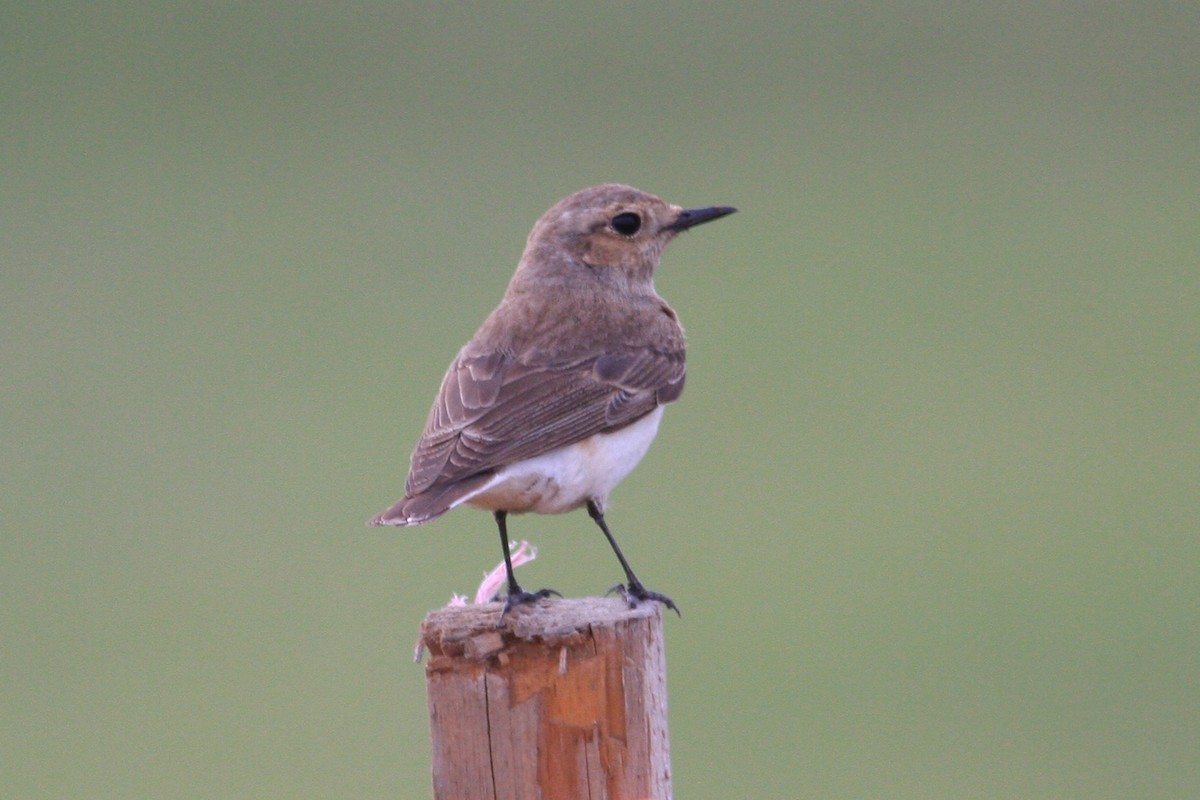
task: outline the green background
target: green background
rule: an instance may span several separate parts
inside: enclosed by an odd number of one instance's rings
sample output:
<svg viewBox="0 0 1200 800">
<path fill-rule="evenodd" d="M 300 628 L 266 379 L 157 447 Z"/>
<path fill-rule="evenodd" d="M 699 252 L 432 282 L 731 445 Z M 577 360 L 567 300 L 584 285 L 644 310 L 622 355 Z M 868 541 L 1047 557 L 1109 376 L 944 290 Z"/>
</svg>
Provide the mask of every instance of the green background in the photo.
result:
<svg viewBox="0 0 1200 800">
<path fill-rule="evenodd" d="M 410 451 L 446 364 L 501 295 L 533 221 L 560 196 L 601 181 L 622 180 L 684 205 L 732 204 L 742 213 L 684 236 L 669 249 L 656 283 L 689 328 L 689 385 L 643 464 L 613 496 L 608 520 L 644 580 L 679 601 L 685 617 L 666 619 L 674 782 L 678 798 L 1112 798 L 1196 796 L 1200 783 L 1200 14 L 1191 3 L 832 3 L 808 4 L 121 4 L 8 4 L 0 20 L 0 388 L 0 792 L 5 798 L 424 797 L 431 795 L 423 671 L 410 660 L 419 621 L 499 558 L 489 517 L 463 510 L 417 530 L 365 529 L 364 522 L 400 496 Z M 542 548 L 524 581 L 581 596 L 608 588 L 620 570 L 585 514 L 513 520 L 512 531 Z"/>
</svg>

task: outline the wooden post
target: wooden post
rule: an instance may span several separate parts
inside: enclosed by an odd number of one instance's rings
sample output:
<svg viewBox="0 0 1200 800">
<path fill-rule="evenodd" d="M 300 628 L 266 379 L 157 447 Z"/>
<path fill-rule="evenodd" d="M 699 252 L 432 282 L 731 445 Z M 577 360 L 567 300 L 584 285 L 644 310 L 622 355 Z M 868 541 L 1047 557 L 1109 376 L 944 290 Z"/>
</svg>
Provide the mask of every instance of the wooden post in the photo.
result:
<svg viewBox="0 0 1200 800">
<path fill-rule="evenodd" d="M 430 653 L 426 674 L 432 740 L 434 797 L 443 800 L 670 800 L 671 788 L 667 718 L 666 671 L 661 612 L 657 604 L 645 603 L 633 610 L 618 598 L 551 599 L 513 609 L 500 624 L 500 604 L 444 608 L 430 613 L 421 626 L 422 644 Z"/>
</svg>

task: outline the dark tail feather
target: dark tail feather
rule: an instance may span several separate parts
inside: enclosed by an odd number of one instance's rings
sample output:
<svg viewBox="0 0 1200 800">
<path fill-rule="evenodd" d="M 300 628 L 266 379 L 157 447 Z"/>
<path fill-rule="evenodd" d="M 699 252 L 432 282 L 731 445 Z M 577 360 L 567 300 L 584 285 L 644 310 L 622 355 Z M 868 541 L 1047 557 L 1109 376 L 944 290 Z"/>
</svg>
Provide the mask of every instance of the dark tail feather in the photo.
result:
<svg viewBox="0 0 1200 800">
<path fill-rule="evenodd" d="M 382 513 L 368 522 L 369 526 L 414 526 L 430 521 L 440 516 L 474 494 L 493 477 L 491 473 L 486 473 L 447 485 L 439 486 L 435 485 L 411 497 L 406 496 Z"/>
<path fill-rule="evenodd" d="M 369 526 L 406 526 L 417 525 L 435 518 L 449 509 L 445 507 L 438 512 L 420 516 L 413 513 L 410 508 L 414 502 L 414 498 L 406 497 L 397 502 L 384 512 L 378 515 L 369 521 Z"/>
</svg>

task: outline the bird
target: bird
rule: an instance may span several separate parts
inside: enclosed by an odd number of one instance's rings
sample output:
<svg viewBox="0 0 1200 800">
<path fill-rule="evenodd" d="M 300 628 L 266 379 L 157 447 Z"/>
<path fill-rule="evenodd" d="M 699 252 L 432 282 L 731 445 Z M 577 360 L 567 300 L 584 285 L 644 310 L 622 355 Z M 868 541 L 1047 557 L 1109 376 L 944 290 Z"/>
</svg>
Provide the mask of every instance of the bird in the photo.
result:
<svg viewBox="0 0 1200 800">
<path fill-rule="evenodd" d="M 618 545 L 604 516 L 609 494 L 643 458 L 656 434 L 665 406 L 679 399 L 686 379 L 685 335 L 676 312 L 655 290 L 654 275 L 665 247 L 677 234 L 736 212 L 730 205 L 684 208 L 627 185 L 608 183 L 577 191 L 556 203 L 536 222 L 501 301 L 450 364 L 412 455 L 403 498 L 368 523 L 375 526 L 412 526 L 426 523 L 461 505 L 492 512 L 499 533 L 506 567 L 507 593 L 502 614 L 516 606 L 560 594 L 549 588 L 527 593 L 515 579 L 510 558 L 508 515 L 524 513 L 557 514 L 584 508 L 612 547 L 626 578 L 614 587 L 632 608 L 645 601 L 658 602 L 680 614 L 673 599 L 644 587 Z"/>
</svg>

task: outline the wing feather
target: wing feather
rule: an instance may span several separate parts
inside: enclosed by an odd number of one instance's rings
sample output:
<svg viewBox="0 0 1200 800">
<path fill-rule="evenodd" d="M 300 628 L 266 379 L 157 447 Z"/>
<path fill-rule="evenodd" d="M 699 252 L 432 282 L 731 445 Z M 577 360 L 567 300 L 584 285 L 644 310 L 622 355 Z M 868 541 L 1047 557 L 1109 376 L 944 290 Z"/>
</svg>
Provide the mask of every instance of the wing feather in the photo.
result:
<svg viewBox="0 0 1200 800">
<path fill-rule="evenodd" d="M 451 484 L 581 441 L 597 433 L 614 431 L 636 421 L 659 405 L 679 398 L 686 370 L 683 352 L 660 352 L 646 347 L 563 363 L 527 364 L 508 354 L 460 355 L 449 368 L 429 415 L 425 431 L 414 451 L 405 493 L 410 497 L 433 490 L 440 494 Z"/>
</svg>

